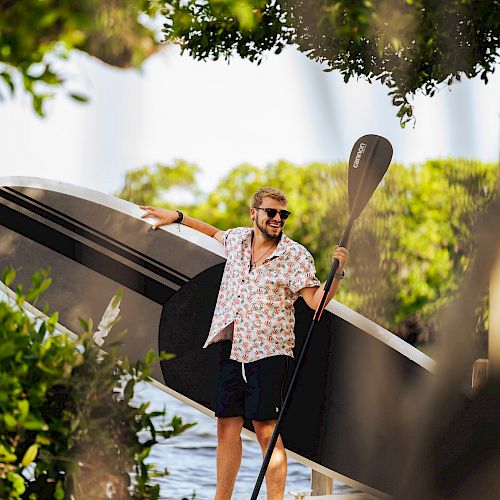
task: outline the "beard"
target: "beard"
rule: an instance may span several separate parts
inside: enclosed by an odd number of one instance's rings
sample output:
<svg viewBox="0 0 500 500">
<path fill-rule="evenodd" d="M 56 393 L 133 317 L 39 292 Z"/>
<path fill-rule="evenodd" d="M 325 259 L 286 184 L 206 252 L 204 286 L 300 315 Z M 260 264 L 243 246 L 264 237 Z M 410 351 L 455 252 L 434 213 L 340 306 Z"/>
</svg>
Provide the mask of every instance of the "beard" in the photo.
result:
<svg viewBox="0 0 500 500">
<path fill-rule="evenodd" d="M 277 233 L 271 232 L 274 229 L 270 229 L 268 224 L 271 220 L 261 221 L 258 214 L 255 221 L 257 227 L 261 232 L 266 239 L 271 240 L 277 241 L 281 238 L 282 230 L 284 224 L 282 220 L 280 223 L 280 229 Z"/>
</svg>

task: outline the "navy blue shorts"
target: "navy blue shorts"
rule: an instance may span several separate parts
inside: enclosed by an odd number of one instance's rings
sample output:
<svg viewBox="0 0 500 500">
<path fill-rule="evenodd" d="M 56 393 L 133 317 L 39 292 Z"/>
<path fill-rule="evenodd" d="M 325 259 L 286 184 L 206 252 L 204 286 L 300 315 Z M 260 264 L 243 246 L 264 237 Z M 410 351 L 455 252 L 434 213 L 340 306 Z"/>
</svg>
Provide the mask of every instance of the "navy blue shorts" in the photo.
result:
<svg viewBox="0 0 500 500">
<path fill-rule="evenodd" d="M 284 355 L 277 355 L 258 360 L 253 362 L 243 363 L 229 359 L 231 347 L 231 341 L 222 341 L 220 347 L 221 357 L 219 365 L 219 377 L 217 387 L 215 407 L 215 416 L 220 417 L 226 417 L 241 416 L 256 420 L 269 420 L 276 419 L 282 404 L 285 395 L 287 380 L 291 367 L 292 358 Z"/>
</svg>

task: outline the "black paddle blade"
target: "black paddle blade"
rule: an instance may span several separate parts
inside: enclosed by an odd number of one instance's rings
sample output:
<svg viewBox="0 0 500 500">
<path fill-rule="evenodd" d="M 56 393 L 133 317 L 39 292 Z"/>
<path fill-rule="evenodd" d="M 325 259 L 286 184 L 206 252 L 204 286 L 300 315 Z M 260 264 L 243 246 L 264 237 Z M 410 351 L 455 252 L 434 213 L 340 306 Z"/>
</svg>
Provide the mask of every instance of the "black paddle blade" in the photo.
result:
<svg viewBox="0 0 500 500">
<path fill-rule="evenodd" d="M 371 197 L 374 191 L 387 170 L 392 158 L 393 150 L 391 143 L 388 140 L 381 136 L 370 134 L 358 139 L 354 145 L 349 158 L 348 183 L 349 201 L 350 219 L 353 220 L 359 216 Z"/>
</svg>

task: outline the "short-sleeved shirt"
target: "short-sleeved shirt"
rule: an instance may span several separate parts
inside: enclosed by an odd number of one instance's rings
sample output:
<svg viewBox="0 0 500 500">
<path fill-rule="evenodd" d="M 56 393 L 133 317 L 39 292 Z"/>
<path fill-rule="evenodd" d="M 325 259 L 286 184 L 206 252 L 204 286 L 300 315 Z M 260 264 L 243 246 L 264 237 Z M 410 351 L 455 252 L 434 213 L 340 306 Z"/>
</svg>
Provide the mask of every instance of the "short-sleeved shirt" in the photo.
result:
<svg viewBox="0 0 500 500">
<path fill-rule="evenodd" d="M 275 355 L 285 355 L 292 356 L 295 343 L 294 330 L 295 321 L 293 304 L 299 297 L 299 291 L 306 287 L 316 287 L 321 284 L 317 278 L 313 258 L 306 248 L 289 238 L 283 232 L 275 251 L 266 258 L 262 264 L 250 271 L 251 248 L 253 233 L 252 228 L 235 228 L 224 232 L 223 239 L 227 259 L 209 334 L 204 346 L 223 340 L 232 339 L 231 359 L 241 362 L 249 362 Z"/>
</svg>

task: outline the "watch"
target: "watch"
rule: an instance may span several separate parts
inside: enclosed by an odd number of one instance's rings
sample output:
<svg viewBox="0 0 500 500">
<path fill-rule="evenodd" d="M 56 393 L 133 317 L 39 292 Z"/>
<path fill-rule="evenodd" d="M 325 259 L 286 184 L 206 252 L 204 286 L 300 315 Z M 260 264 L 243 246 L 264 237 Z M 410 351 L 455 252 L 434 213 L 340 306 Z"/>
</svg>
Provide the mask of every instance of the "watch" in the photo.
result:
<svg viewBox="0 0 500 500">
<path fill-rule="evenodd" d="M 178 214 L 178 218 L 173 222 L 176 223 L 181 224 L 183 220 L 184 216 L 185 215 L 181 212 L 177 210 L 176 210 Z"/>
</svg>

